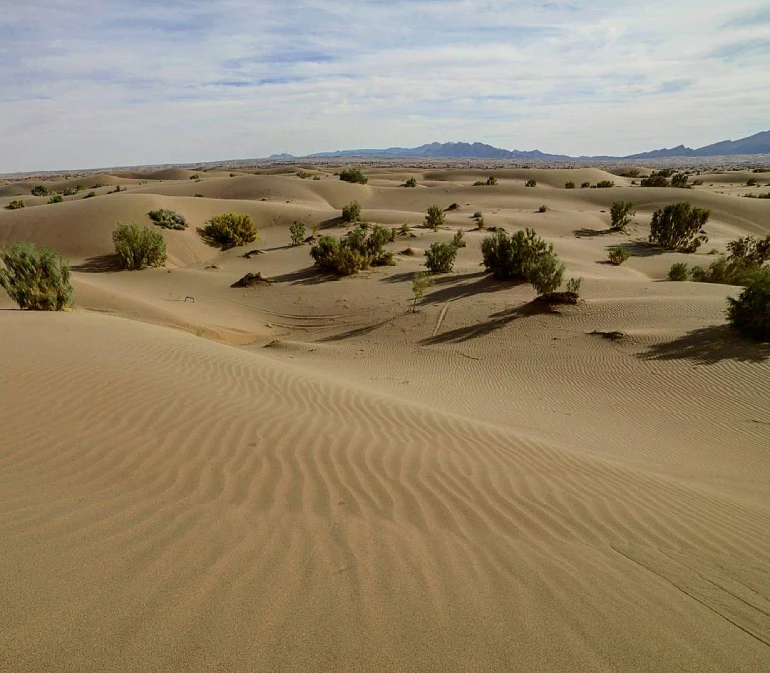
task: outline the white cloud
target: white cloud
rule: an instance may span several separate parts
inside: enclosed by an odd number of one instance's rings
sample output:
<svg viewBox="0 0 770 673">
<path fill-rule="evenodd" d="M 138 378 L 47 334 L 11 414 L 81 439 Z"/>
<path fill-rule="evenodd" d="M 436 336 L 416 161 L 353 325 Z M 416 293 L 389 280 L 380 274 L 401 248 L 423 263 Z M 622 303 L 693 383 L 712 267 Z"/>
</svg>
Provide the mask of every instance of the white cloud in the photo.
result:
<svg viewBox="0 0 770 673">
<path fill-rule="evenodd" d="M 623 154 L 682 142 L 695 146 L 764 130 L 770 117 L 770 95 L 765 78 L 770 59 L 769 16 L 763 0 L 620 3 L 601 0 L 538 2 L 531 0 L 410 0 L 381 1 L 264 0 L 85 2 L 42 0 L 10 5 L 0 17 L 0 171 L 187 161 L 261 156 L 280 151 L 302 153 L 338 148 L 414 145 L 432 141 L 479 140 L 506 147 L 578 154 Z"/>
</svg>

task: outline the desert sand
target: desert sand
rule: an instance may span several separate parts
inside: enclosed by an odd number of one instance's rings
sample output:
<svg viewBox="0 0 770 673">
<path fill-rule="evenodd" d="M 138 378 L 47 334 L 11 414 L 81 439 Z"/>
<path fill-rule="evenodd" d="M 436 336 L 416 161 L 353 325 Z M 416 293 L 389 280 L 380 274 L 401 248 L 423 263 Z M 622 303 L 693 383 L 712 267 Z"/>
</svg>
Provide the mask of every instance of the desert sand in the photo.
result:
<svg viewBox="0 0 770 673">
<path fill-rule="evenodd" d="M 756 672 L 770 670 L 770 347 L 741 339 L 726 326 L 725 305 L 741 288 L 664 280 L 673 261 L 706 264 L 736 236 L 770 233 L 770 200 L 743 198 L 748 177 L 770 184 L 770 175 L 736 171 L 703 175 L 704 185 L 691 190 L 646 189 L 599 169 L 367 168 L 368 185 L 342 183 L 327 166 L 268 170 L 198 173 L 181 168 L 5 181 L 0 187 L 0 244 L 26 239 L 59 250 L 73 264 L 74 311 L 58 313 L 22 312 L 0 291 L 0 671 L 373 671 Z M 496 282 L 480 268 L 483 232 L 474 230 L 473 212 L 508 231 L 531 226 L 554 245 L 570 276 L 584 278 L 579 305 L 538 309 L 531 286 Z M 307 246 L 289 247 L 288 226 L 297 219 L 339 236 L 339 209 L 356 198 L 367 222 L 413 227 L 390 246 L 398 263 L 337 281 L 314 270 Z M 164 231 L 169 257 L 164 268 L 117 272 L 110 233 L 120 219 L 151 223 L 146 213 L 158 207 L 179 211 L 191 224 L 185 231 Z M 698 254 L 658 253 L 643 245 L 654 209 L 683 199 L 711 209 L 707 243 Z M 412 314 L 411 274 L 423 267 L 422 250 L 463 228 L 467 242 L 452 273 L 440 275 Z M 260 242 L 224 252 L 206 245 L 196 231 L 212 214 L 250 213 L 260 230 Z M 629 233 L 606 235 L 611 202 L 623 199 L 638 205 Z M 29 193 L 41 181 L 53 190 L 83 184 L 86 189 L 56 205 Z M 431 204 L 456 205 L 437 234 L 420 226 Z M 605 263 L 608 246 L 626 244 L 635 254 L 619 268 Z M 260 271 L 275 282 L 247 289 L 229 287 L 245 273 Z M 564 183 L 612 179 L 612 189 L 564 189 Z M 494 173 L 498 186 L 471 187 Z M 4 206 L 20 197 L 27 207 L 11 211 Z M 399 186 L 410 175 L 419 181 L 413 190 Z M 616 342 L 593 333 L 622 331 Z"/>
</svg>

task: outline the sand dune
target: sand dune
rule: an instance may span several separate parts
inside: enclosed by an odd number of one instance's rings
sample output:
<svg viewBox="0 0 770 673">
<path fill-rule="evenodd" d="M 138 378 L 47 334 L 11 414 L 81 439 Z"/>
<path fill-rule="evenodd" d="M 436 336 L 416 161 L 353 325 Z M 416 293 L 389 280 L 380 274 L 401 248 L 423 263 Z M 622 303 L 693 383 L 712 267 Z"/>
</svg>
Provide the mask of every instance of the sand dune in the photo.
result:
<svg viewBox="0 0 770 673">
<path fill-rule="evenodd" d="M 766 671 L 770 666 L 770 454 L 770 346 L 741 340 L 725 325 L 725 302 L 739 287 L 662 281 L 674 260 L 705 265 L 735 236 L 768 232 L 769 201 L 746 199 L 707 184 L 694 190 L 644 189 L 599 169 L 500 169 L 497 187 L 470 187 L 492 171 L 402 168 L 368 169 L 369 185 L 349 185 L 319 167 L 320 180 L 300 179 L 294 167 L 237 176 L 172 169 L 111 177 L 128 191 L 83 199 L 81 194 L 50 206 L 32 196 L 23 210 L 0 210 L 0 244 L 24 239 L 53 246 L 73 262 L 75 310 L 46 315 L 20 311 L 0 292 L 0 484 L 1 670 L 154 671 Z M 583 277 L 583 303 L 551 310 L 536 306 L 532 287 L 496 282 L 479 268 L 482 231 L 472 230 L 474 211 L 483 211 L 487 226 L 532 227 L 553 243 L 570 276 Z M 398 264 L 331 281 L 313 270 L 308 246 L 289 247 L 288 226 L 296 219 L 340 235 L 339 208 L 355 198 L 368 222 L 413 226 L 391 245 Z M 164 231 L 170 258 L 165 268 L 118 273 L 112 263 L 111 233 L 118 219 L 149 223 L 147 211 L 158 208 L 178 210 L 191 224 L 186 231 Z M 682 199 L 712 209 L 705 250 L 688 256 L 644 246 L 654 208 Z M 231 211 L 251 214 L 260 230 L 260 243 L 224 252 L 205 245 L 196 231 L 211 215 Z M 416 313 L 411 313 L 411 274 L 423 267 L 419 251 L 466 230 L 454 273 L 437 276 Z M 606 234 L 610 204 L 619 198 L 636 202 L 638 212 L 628 234 Z M 427 206 L 449 207 L 445 228 L 435 232 L 419 227 Z M 607 248 L 622 242 L 634 254 L 621 268 L 605 264 Z M 275 282 L 246 290 L 229 287 L 246 273 L 260 271 Z M 615 179 L 616 188 L 565 190 L 564 181 Z M 31 180 L 0 185 L 0 206 L 38 182 Z M 620 341 L 606 340 L 595 331 L 621 331 Z M 411 175 L 420 183 L 414 190 L 398 186 Z"/>
</svg>

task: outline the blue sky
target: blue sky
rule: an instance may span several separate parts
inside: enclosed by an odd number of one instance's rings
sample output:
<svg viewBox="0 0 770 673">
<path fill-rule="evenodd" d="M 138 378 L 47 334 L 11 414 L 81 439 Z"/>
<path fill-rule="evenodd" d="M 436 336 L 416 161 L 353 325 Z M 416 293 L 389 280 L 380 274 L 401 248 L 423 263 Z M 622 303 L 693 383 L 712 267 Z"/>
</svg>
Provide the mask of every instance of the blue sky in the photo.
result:
<svg viewBox="0 0 770 673">
<path fill-rule="evenodd" d="M 770 9 L 766 0 L 647 0 L 639 3 L 603 0 L 291 0 L 35 0 L 26 3 L 0 0 L 0 172 L 249 158 L 285 151 L 296 154 L 360 147 L 410 146 L 435 141 L 480 141 L 511 149 L 531 149 L 572 154 L 624 154 L 683 143 L 693 147 L 770 129 Z"/>
</svg>

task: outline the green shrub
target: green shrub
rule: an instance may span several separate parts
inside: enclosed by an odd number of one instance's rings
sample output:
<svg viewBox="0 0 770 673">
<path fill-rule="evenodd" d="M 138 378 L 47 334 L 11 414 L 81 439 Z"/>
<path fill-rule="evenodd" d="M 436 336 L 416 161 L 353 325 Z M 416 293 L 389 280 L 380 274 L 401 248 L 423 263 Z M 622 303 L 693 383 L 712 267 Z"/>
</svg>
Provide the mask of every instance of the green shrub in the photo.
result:
<svg viewBox="0 0 770 673">
<path fill-rule="evenodd" d="M 96 196 L 96 193 L 93 191 L 91 191 L 83 197 L 85 199 L 92 198 Z"/>
<path fill-rule="evenodd" d="M 476 219 L 477 220 L 482 218 L 483 216 L 482 212 L 480 211 L 475 211 L 472 217 L 472 219 Z"/>
<path fill-rule="evenodd" d="M 419 299 L 422 299 L 427 289 L 433 282 L 433 281 L 428 272 L 421 271 L 414 274 L 412 278 L 412 290 L 414 298 L 412 313 L 416 312 L 416 304 Z"/>
<path fill-rule="evenodd" d="M 198 174 L 196 173 L 189 177 L 190 180 L 199 180 L 200 178 Z"/>
<path fill-rule="evenodd" d="M 564 268 L 559 262 L 552 245 L 547 243 L 531 229 L 520 230 L 509 236 L 503 231 L 499 231 L 483 240 L 482 245 L 483 262 L 487 271 L 492 272 L 495 278 L 501 279 L 520 280 L 532 283 L 540 294 L 554 291 L 561 284 Z"/>
<path fill-rule="evenodd" d="M 10 210 L 14 210 L 24 208 L 25 204 L 24 200 L 20 199 L 18 200 L 12 200 L 6 208 Z"/>
<path fill-rule="evenodd" d="M 630 257 L 630 253 L 625 247 L 621 246 L 615 246 L 610 248 L 608 252 L 608 261 L 614 265 L 618 266 L 625 262 Z"/>
<path fill-rule="evenodd" d="M 763 239 L 758 239 L 752 236 L 743 237 L 728 243 L 727 247 L 730 259 L 740 259 L 746 262 L 748 265 L 761 266 L 770 259 L 770 234 Z"/>
<path fill-rule="evenodd" d="M 660 246 L 668 250 L 683 252 L 694 252 L 704 242 L 709 241 L 705 233 L 700 233 L 707 222 L 711 211 L 698 207 L 693 207 L 690 203 L 680 202 L 655 211 L 652 218 L 649 242 Z"/>
<path fill-rule="evenodd" d="M 696 282 L 714 283 L 739 286 L 746 285 L 754 274 L 760 267 L 756 265 L 749 264 L 746 260 L 739 258 L 730 259 L 725 256 L 721 256 L 705 269 L 698 266 L 694 266 L 691 271 L 692 280 Z"/>
<path fill-rule="evenodd" d="M 597 182 L 596 187 L 597 188 L 611 188 L 615 186 L 615 185 L 614 181 L 608 180 L 604 180 Z"/>
<path fill-rule="evenodd" d="M 762 268 L 754 272 L 746 287 L 737 299 L 728 298 L 728 305 L 727 314 L 729 323 L 743 335 L 759 341 L 770 341 L 770 268 Z"/>
<path fill-rule="evenodd" d="M 671 179 L 671 186 L 675 188 L 691 188 L 688 184 L 688 176 L 683 173 L 676 173 Z"/>
<path fill-rule="evenodd" d="M 0 249 L 0 284 L 6 291 L 11 299 L 17 303 L 21 309 L 42 310 L 61 310 L 71 304 L 73 291 L 70 281 L 70 269 L 68 263 L 57 253 L 48 247 L 39 247 L 29 242 L 18 242 L 10 246 Z"/>
<path fill-rule="evenodd" d="M 161 233 L 148 227 L 142 227 L 136 221 L 127 223 L 119 222 L 112 235 L 116 253 L 123 269 L 142 269 L 149 266 L 162 266 L 166 260 L 166 250 L 165 239 Z"/>
<path fill-rule="evenodd" d="M 485 221 L 483 216 L 480 216 L 482 217 L 477 218 L 477 229 L 482 230 L 486 229 Z"/>
<path fill-rule="evenodd" d="M 529 179 L 525 184 L 526 187 L 533 188 L 537 186 L 537 181 L 534 179 Z"/>
<path fill-rule="evenodd" d="M 102 187 L 105 185 L 101 182 L 97 182 L 90 188 L 95 189 L 97 189 Z"/>
<path fill-rule="evenodd" d="M 565 183 L 565 189 L 575 189 L 576 186 L 574 181 L 569 181 Z"/>
<path fill-rule="evenodd" d="M 770 192 L 765 192 L 767 193 L 753 194 L 748 193 L 743 195 L 743 196 L 748 198 L 765 199 L 770 199 Z"/>
<path fill-rule="evenodd" d="M 121 193 L 119 192 L 124 191 L 126 190 L 122 190 L 120 185 L 116 185 L 114 189 L 106 193 L 110 194 L 115 193 Z"/>
<path fill-rule="evenodd" d="M 487 178 L 485 185 L 488 186 L 496 186 L 498 183 L 497 177 L 491 176 Z"/>
<path fill-rule="evenodd" d="M 76 184 L 75 188 L 76 192 L 79 192 L 85 190 L 85 185 L 80 183 L 78 184 Z"/>
<path fill-rule="evenodd" d="M 457 248 L 450 243 L 446 243 L 434 242 L 425 253 L 426 259 L 426 267 L 433 273 L 447 273 L 452 271 L 457 254 Z"/>
<path fill-rule="evenodd" d="M 590 188 L 591 185 L 589 180 L 585 182 L 581 183 L 581 188 Z"/>
<path fill-rule="evenodd" d="M 49 193 L 47 188 L 43 185 L 37 185 L 31 189 L 31 194 L 34 196 L 47 196 Z"/>
<path fill-rule="evenodd" d="M 755 178 L 751 178 L 747 180 L 746 185 L 747 186 L 756 186 L 759 184 L 757 179 Z"/>
<path fill-rule="evenodd" d="M 703 180 L 701 179 L 695 179 L 692 184 L 695 186 L 699 186 L 703 185 Z"/>
<path fill-rule="evenodd" d="M 72 196 L 76 194 L 76 190 L 73 189 L 69 187 L 67 187 L 62 191 L 62 195 L 65 196 Z"/>
<path fill-rule="evenodd" d="M 219 245 L 224 249 L 240 246 L 253 242 L 258 238 L 258 232 L 250 215 L 244 214 L 227 213 L 213 216 L 201 231 L 202 236 L 210 243 Z"/>
<path fill-rule="evenodd" d="M 367 184 L 368 179 L 359 168 L 350 168 L 340 171 L 339 176 L 340 180 L 352 183 L 363 184 Z"/>
<path fill-rule="evenodd" d="M 670 184 L 667 178 L 670 174 L 670 172 L 663 171 L 657 172 L 653 171 L 649 177 L 642 179 L 640 183 L 642 187 L 668 187 Z"/>
<path fill-rule="evenodd" d="M 667 276 L 669 281 L 687 281 L 690 277 L 690 273 L 687 264 L 680 262 L 672 265 Z"/>
<path fill-rule="evenodd" d="M 151 220 L 157 225 L 165 229 L 180 230 L 184 230 L 187 226 L 186 218 L 178 212 L 166 209 L 161 209 L 157 210 L 151 211 L 148 214 Z"/>
<path fill-rule="evenodd" d="M 405 182 L 403 186 L 407 188 L 413 188 L 417 186 L 417 182 L 415 177 L 409 177 Z"/>
<path fill-rule="evenodd" d="M 567 282 L 566 290 L 568 293 L 572 293 L 578 296 L 580 295 L 582 287 L 582 277 L 580 278 L 572 278 Z"/>
<path fill-rule="evenodd" d="M 425 226 L 430 228 L 434 231 L 438 231 L 439 227 L 443 225 L 445 220 L 445 216 L 444 213 L 440 207 L 436 205 L 433 205 L 428 208 L 425 220 Z"/>
<path fill-rule="evenodd" d="M 306 237 L 306 225 L 301 220 L 295 220 L 290 227 L 289 230 L 292 246 L 299 246 L 303 244 Z"/>
<path fill-rule="evenodd" d="M 50 204 L 60 203 L 64 201 L 64 197 L 60 194 L 54 194 L 48 201 L 47 203 Z"/>
<path fill-rule="evenodd" d="M 636 215 L 633 202 L 618 201 L 611 204 L 611 225 L 610 230 L 614 232 L 626 232 L 627 226 L 630 224 L 632 216 Z"/>
<path fill-rule="evenodd" d="M 310 253 L 318 267 L 341 276 L 353 274 L 370 266 L 380 266 L 394 263 L 392 253 L 383 249 L 385 244 L 390 240 L 390 232 L 387 228 L 380 225 L 375 225 L 368 237 L 365 229 L 360 226 L 352 230 L 348 235 L 341 239 L 333 236 L 327 235 L 322 236 L 316 245 L 312 246 Z"/>
<path fill-rule="evenodd" d="M 548 211 L 548 206 L 544 204 L 538 208 L 538 213 L 544 213 Z"/>
<path fill-rule="evenodd" d="M 464 232 L 460 228 L 453 236 L 452 245 L 457 248 L 463 248 L 467 245 L 464 239 Z"/>
<path fill-rule="evenodd" d="M 341 218 L 343 222 L 357 222 L 360 218 L 361 213 L 361 209 L 360 205 L 357 201 L 353 201 L 348 204 L 342 208 L 342 213 Z"/>
</svg>

